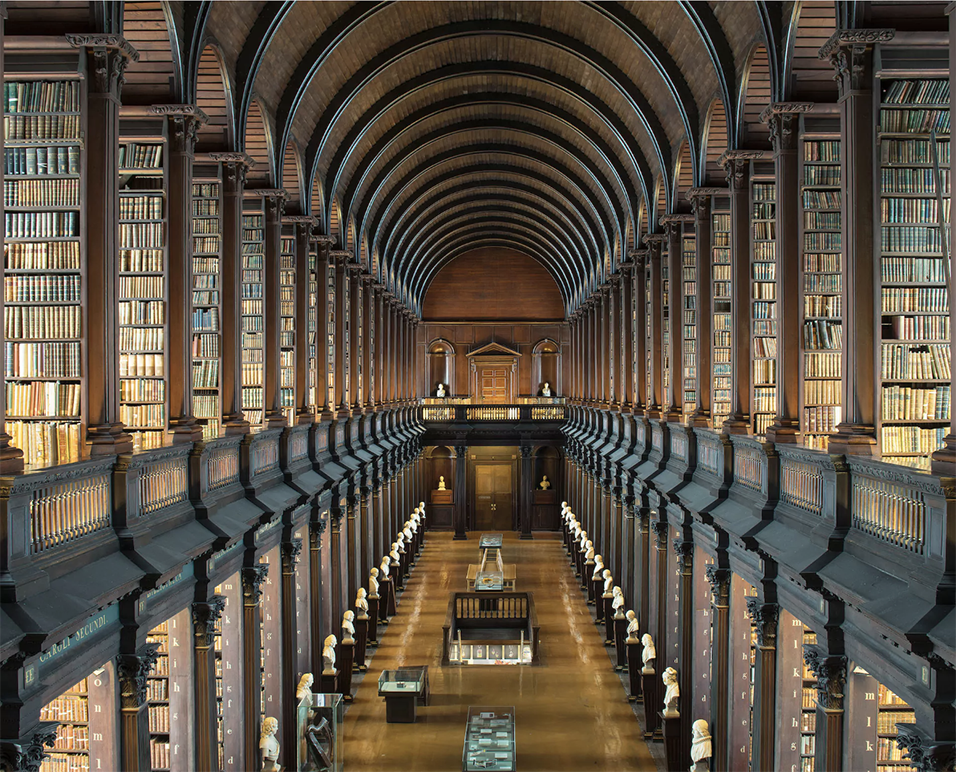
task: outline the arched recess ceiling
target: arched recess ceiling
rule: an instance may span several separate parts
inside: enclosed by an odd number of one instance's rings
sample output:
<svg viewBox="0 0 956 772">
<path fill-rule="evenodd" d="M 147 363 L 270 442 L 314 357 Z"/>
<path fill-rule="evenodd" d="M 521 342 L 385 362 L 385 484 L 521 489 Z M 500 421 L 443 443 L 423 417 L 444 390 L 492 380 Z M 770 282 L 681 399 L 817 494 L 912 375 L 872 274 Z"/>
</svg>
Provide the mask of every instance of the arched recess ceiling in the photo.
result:
<svg viewBox="0 0 956 772">
<path fill-rule="evenodd" d="M 187 14 L 186 48 L 196 68 L 208 40 L 216 41 L 235 110 L 234 143 L 258 156 L 266 148 L 270 157 L 254 171 L 275 186 L 289 187 L 288 141 L 295 136 L 301 149 L 302 202 L 343 248 L 347 242 L 417 305 L 431 276 L 464 247 L 463 238 L 506 242 L 538 256 L 558 284 L 569 309 L 635 244 L 640 206 L 660 214 L 679 206 L 674 193 L 704 182 L 708 120 L 715 94 L 734 114 L 724 117 L 723 131 L 738 137 L 739 84 L 751 51 L 781 26 L 761 2 L 709 3 L 697 0 L 626 2 L 402 2 L 204 2 Z M 780 42 L 775 38 L 766 49 L 777 52 Z"/>
</svg>

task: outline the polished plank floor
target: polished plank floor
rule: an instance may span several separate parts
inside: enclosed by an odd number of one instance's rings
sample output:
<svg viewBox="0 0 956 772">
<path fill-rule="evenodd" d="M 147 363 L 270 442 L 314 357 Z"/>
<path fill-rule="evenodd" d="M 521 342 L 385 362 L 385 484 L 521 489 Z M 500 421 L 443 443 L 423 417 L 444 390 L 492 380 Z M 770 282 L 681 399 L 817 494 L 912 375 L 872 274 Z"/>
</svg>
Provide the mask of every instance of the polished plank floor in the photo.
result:
<svg viewBox="0 0 956 772">
<path fill-rule="evenodd" d="M 516 721 L 517 769 L 521 772 L 547 772 L 589 770 L 656 770 L 624 692 L 568 562 L 558 534 L 537 535 L 533 541 L 520 541 L 514 533 L 505 534 L 503 560 L 517 564 L 517 590 L 533 590 L 540 629 L 540 666 L 440 666 L 442 630 L 450 591 L 465 590 L 466 565 L 477 560 L 477 534 L 470 534 L 469 541 L 453 541 L 450 533 L 431 532 L 399 605 L 399 612 L 389 625 L 377 649 L 344 721 L 344 765 L 349 772 L 384 770 L 391 772 L 450 771 L 461 769 L 465 722 L 468 706 L 514 706 Z M 383 669 L 428 664 L 431 704 L 419 708 L 417 724 L 386 724 L 384 700 L 377 695 L 377 680 Z"/>
</svg>

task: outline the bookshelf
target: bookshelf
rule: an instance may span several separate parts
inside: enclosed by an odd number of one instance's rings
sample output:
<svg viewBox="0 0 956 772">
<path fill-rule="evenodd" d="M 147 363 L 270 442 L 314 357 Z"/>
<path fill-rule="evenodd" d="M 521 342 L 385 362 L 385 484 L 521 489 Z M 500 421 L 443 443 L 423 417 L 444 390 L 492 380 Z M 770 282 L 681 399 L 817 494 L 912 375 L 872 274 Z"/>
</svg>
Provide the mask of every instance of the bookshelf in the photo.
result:
<svg viewBox="0 0 956 772">
<path fill-rule="evenodd" d="M 880 81 L 879 149 L 880 157 L 880 324 L 879 441 L 883 459 L 928 469 L 930 454 L 941 446 L 948 428 L 951 396 L 949 301 L 947 286 L 950 186 L 949 173 L 950 151 L 949 80 L 927 78 L 923 79 L 886 79 Z"/>
<path fill-rule="evenodd" d="M 803 318 L 801 342 L 802 426 L 805 444 L 816 449 L 826 449 L 828 436 L 842 420 L 842 296 L 843 284 L 841 156 L 841 141 L 832 135 L 805 132 L 802 147 L 801 189 L 802 213 L 801 221 Z"/>
<path fill-rule="evenodd" d="M 776 222 L 776 188 L 773 163 L 756 165 L 751 178 L 752 231 L 751 292 L 751 331 L 753 342 L 752 405 L 753 429 L 754 435 L 763 436 L 775 419 L 777 407 L 777 324 L 776 289 L 777 267 Z"/>
<path fill-rule="evenodd" d="M 222 621 L 218 620 L 216 626 L 213 641 L 215 676 L 217 742 L 218 770 L 225 770 L 225 740 L 223 707 L 224 685 L 223 636 Z M 214 595 L 221 595 L 223 590 L 222 585 L 216 585 Z"/>
<path fill-rule="evenodd" d="M 41 708 L 39 721 L 44 722 L 55 722 L 59 724 L 54 745 L 40 765 L 41 772 L 88 772 L 90 768 L 90 753 L 89 696 L 88 679 L 84 678 L 68 690 Z"/>
<path fill-rule="evenodd" d="M 681 255 L 683 290 L 682 296 L 683 304 L 683 334 L 682 349 L 683 365 L 681 370 L 683 379 L 683 413 L 686 418 L 690 416 L 697 410 L 697 396 L 698 384 L 696 359 L 697 355 L 698 336 L 697 317 L 698 310 L 697 297 L 698 290 L 696 256 L 696 237 L 694 231 L 694 224 L 689 224 L 681 238 Z"/>
<path fill-rule="evenodd" d="M 14 445 L 23 451 L 25 464 L 50 465 L 78 460 L 83 444 L 85 387 L 83 365 L 85 344 L 82 311 L 85 304 L 85 215 L 80 205 L 85 160 L 83 150 L 85 82 L 65 76 L 12 80 L 8 75 L 4 86 L 4 390 L 6 426 Z"/>
<path fill-rule="evenodd" d="M 916 772 L 916 767 L 912 766 L 910 760 L 903 758 L 904 751 L 897 747 L 896 739 L 898 733 L 896 723 L 915 723 L 915 711 L 901 698 L 883 685 L 879 683 L 877 698 L 877 769 L 887 772 Z"/>
<path fill-rule="evenodd" d="M 204 439 L 218 437 L 221 429 L 221 395 L 220 391 L 222 344 L 221 326 L 222 276 L 221 270 L 222 248 L 221 200 L 222 189 L 218 164 L 196 164 L 192 189 L 193 276 L 192 294 L 193 308 L 191 339 L 193 402 L 194 415 L 202 426 Z"/>
<path fill-rule="evenodd" d="M 264 232 L 264 211 L 262 198 L 257 196 L 245 200 L 243 205 L 241 250 L 242 254 L 241 298 L 242 406 L 245 419 L 254 427 L 262 425 L 264 404 L 264 269 L 265 255 Z"/>
<path fill-rule="evenodd" d="M 670 364 L 670 345 L 671 331 L 670 308 L 670 268 L 665 244 L 665 253 L 661 262 L 661 286 L 662 296 L 661 335 L 661 363 L 662 407 L 667 407 L 666 403 L 673 402 L 679 405 L 679 398 L 675 392 L 672 396 L 669 386 L 671 381 Z"/>
<path fill-rule="evenodd" d="M 318 384 L 318 298 L 319 286 L 317 245 L 316 241 L 310 241 L 308 256 L 309 261 L 308 272 L 309 285 L 308 290 L 307 327 L 308 359 L 308 373 L 307 377 L 308 401 L 312 413 L 316 414 L 319 403 Z"/>
<path fill-rule="evenodd" d="M 170 769 L 170 690 L 169 625 L 168 621 L 160 624 L 149 631 L 146 642 L 159 644 L 159 654 L 155 665 L 147 679 L 147 703 L 150 752 L 151 765 L 153 772 L 162 772 Z"/>
<path fill-rule="evenodd" d="M 802 697 L 802 706 L 800 720 L 800 772 L 815 772 L 815 758 L 816 704 L 816 678 L 805 661 L 802 665 L 803 684 Z M 817 640 L 816 634 L 804 625 L 803 632 L 803 646 L 815 644 Z"/>
<path fill-rule="evenodd" d="M 713 427 L 719 431 L 731 410 L 732 368 L 732 309 L 731 218 L 728 199 L 715 198 L 712 214 L 712 287 L 713 333 Z"/>
<path fill-rule="evenodd" d="M 294 225 L 283 226 L 280 242 L 280 328 L 279 332 L 280 354 L 280 406 L 289 426 L 294 426 L 296 401 L 295 387 L 295 301 L 296 255 L 296 241 L 294 235 Z"/>
<path fill-rule="evenodd" d="M 326 386 L 327 390 L 326 401 L 326 406 L 335 406 L 336 383 L 335 376 L 335 326 L 336 322 L 335 311 L 335 268 L 333 259 L 324 260 L 325 270 L 324 282 L 326 295 L 326 310 L 327 314 L 325 332 L 326 356 L 325 360 L 326 374 Z"/>
<path fill-rule="evenodd" d="M 167 371 L 167 250 L 165 142 L 163 121 L 151 122 L 131 118 L 122 121 L 119 154 L 120 178 L 119 225 L 119 317 L 120 419 L 132 436 L 135 449 L 155 448 L 164 444 L 168 413 L 165 375 Z"/>
</svg>

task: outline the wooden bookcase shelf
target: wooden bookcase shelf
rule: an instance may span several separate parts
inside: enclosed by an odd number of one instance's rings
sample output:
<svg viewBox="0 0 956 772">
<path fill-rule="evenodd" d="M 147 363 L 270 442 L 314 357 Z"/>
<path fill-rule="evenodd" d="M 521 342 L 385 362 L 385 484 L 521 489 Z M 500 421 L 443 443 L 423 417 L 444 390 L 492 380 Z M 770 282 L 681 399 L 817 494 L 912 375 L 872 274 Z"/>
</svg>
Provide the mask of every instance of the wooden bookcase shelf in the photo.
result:
<svg viewBox="0 0 956 772">
<path fill-rule="evenodd" d="M 84 679 L 43 707 L 40 712 L 40 722 L 58 722 L 54 746 L 40 766 L 41 772 L 87 772 L 91 769 L 90 758 L 90 712 L 88 678 Z"/>
<path fill-rule="evenodd" d="M 815 762 L 814 757 L 815 749 L 816 717 L 816 678 L 806 663 L 803 663 L 802 709 L 800 719 L 800 749 L 801 765 L 800 772 L 815 772 Z M 804 625 L 803 634 L 803 646 L 816 644 L 816 634 Z"/>
<path fill-rule="evenodd" d="M 159 772 L 170 769 L 170 676 L 169 621 L 162 623 L 151 629 L 147 637 L 147 643 L 159 644 L 159 655 L 153 669 L 147 678 L 148 724 L 150 736 L 150 753 L 152 772 Z"/>
<path fill-rule="evenodd" d="M 776 187 L 773 164 L 766 162 L 755 162 L 751 177 L 751 243 L 752 247 L 751 278 L 751 298 L 752 372 L 752 414 L 754 434 L 763 436 L 775 419 L 777 407 L 777 319 L 776 296 L 777 260 L 776 227 Z"/>
<path fill-rule="evenodd" d="M 696 238 L 694 223 L 686 224 L 681 239 L 681 253 L 683 292 L 682 298 L 683 303 L 682 376 L 682 395 L 683 413 L 686 418 L 697 410 L 698 378 L 696 361 L 698 341 L 698 309 L 697 294 L 699 289 L 696 256 Z"/>
<path fill-rule="evenodd" d="M 719 430 L 731 411 L 732 365 L 731 347 L 732 339 L 732 306 L 731 219 L 729 201 L 726 197 L 716 197 L 713 202 L 712 221 L 712 300 L 713 322 L 712 360 L 713 364 L 713 427 Z"/>
<path fill-rule="evenodd" d="M 279 332 L 280 352 L 280 405 L 288 425 L 292 427 L 295 423 L 296 396 L 295 391 L 295 302 L 296 280 L 296 247 L 293 226 L 284 226 L 280 242 L 280 328 Z"/>
<path fill-rule="evenodd" d="M 264 205 L 261 196 L 251 196 L 244 200 L 243 205 L 241 250 L 242 260 L 241 293 L 242 339 L 241 343 L 242 361 L 242 409 L 246 420 L 253 426 L 262 426 L 264 406 L 264 351 L 265 315 L 264 302 L 265 238 Z"/>
</svg>

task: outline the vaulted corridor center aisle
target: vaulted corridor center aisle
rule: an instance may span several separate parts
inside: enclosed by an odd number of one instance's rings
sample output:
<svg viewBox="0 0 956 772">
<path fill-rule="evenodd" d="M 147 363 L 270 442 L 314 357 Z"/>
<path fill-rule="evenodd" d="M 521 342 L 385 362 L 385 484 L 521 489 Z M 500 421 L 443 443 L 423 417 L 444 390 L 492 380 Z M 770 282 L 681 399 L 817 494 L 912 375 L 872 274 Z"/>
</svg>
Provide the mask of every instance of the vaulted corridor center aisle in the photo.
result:
<svg viewBox="0 0 956 772">
<path fill-rule="evenodd" d="M 453 541 L 450 533 L 431 533 L 399 606 L 399 612 L 388 627 L 345 719 L 345 768 L 351 772 L 379 769 L 400 772 L 460 769 L 466 717 L 469 706 L 515 706 L 518 771 L 651 770 L 657 769 L 640 735 L 640 731 L 575 578 L 558 535 L 537 535 L 534 541 L 519 541 L 515 533 L 505 533 L 504 562 L 517 564 L 517 589 L 533 591 L 540 629 L 540 666 L 490 666 L 440 667 L 442 626 L 446 616 L 449 592 L 466 590 L 465 576 L 469 562 L 477 562 L 477 534 L 471 534 L 468 541 Z M 383 669 L 428 664 L 431 695 L 429 707 L 419 707 L 417 724 L 388 724 L 385 720 L 385 702 L 377 694 L 378 678 Z"/>
</svg>

